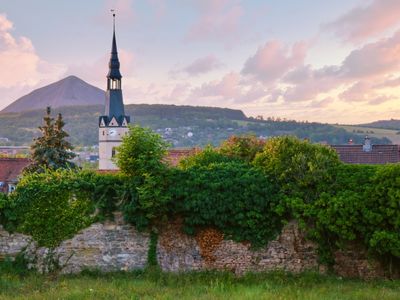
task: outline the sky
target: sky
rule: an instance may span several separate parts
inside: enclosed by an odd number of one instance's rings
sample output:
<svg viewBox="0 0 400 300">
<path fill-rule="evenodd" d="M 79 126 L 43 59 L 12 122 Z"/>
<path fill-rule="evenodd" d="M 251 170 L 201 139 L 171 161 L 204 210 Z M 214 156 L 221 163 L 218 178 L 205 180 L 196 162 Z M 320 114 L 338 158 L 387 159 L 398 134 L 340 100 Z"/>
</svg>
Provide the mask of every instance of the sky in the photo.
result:
<svg viewBox="0 0 400 300">
<path fill-rule="evenodd" d="M 331 123 L 353 124 L 400 117 L 400 0 L 340 0 L 330 1 L 308 0 L 40 0 L 0 0 L 0 109 L 33 90 L 72 74 L 104 90 L 106 86 L 106 76 L 112 36 L 112 8 L 116 11 L 116 34 L 123 78 L 124 103 L 156 103 L 184 105 L 228 107 L 242 110 L 249 116 L 275 117 Z"/>
</svg>

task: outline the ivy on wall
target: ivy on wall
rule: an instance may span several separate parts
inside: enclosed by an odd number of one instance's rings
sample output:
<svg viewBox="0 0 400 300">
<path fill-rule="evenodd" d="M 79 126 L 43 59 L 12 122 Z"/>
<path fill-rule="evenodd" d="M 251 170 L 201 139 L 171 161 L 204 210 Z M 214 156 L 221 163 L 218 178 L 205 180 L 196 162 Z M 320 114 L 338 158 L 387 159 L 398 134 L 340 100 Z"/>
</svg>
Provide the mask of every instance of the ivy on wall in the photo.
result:
<svg viewBox="0 0 400 300">
<path fill-rule="evenodd" d="M 297 220 L 320 247 L 321 260 L 326 263 L 332 263 L 332 254 L 335 249 L 346 247 L 349 242 L 362 245 L 370 254 L 388 261 L 392 265 L 400 259 L 400 165 L 370 166 L 345 165 L 340 162 L 335 152 L 328 147 L 314 144 L 291 137 L 278 137 L 259 143 L 248 137 L 231 139 L 220 148 L 208 147 L 183 161 L 179 167 L 170 167 L 163 162 L 164 144 L 160 137 L 134 126 L 129 133 L 147 143 L 135 144 L 145 154 L 131 157 L 130 137 L 125 139 L 119 153 L 120 167 L 124 164 L 123 160 L 132 158 L 122 173 L 117 175 L 72 170 L 48 171 L 41 174 L 29 174 L 23 177 L 15 192 L 8 197 L 0 195 L 0 222 L 10 230 L 15 230 L 32 235 L 40 245 L 53 247 L 96 221 L 111 218 L 116 210 L 122 211 L 126 221 L 134 225 L 140 230 L 151 230 L 177 218 L 182 219 L 184 230 L 190 234 L 199 234 L 206 228 L 215 228 L 226 238 L 250 242 L 254 247 L 263 246 L 279 234 L 284 223 L 293 219 Z M 149 265 L 156 264 L 156 235 L 152 233 L 149 254 Z M 129 166 L 140 166 L 133 172 Z"/>
</svg>

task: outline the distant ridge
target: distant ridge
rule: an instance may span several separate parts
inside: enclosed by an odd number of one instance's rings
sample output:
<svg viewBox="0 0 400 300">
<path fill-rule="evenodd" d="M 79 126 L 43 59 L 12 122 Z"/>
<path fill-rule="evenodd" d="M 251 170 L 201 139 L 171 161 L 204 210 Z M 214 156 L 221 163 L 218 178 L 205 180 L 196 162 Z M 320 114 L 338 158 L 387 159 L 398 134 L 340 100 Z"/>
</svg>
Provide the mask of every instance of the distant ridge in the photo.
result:
<svg viewBox="0 0 400 300">
<path fill-rule="evenodd" d="M 39 88 L 20 98 L 15 101 L 2 110 L 0 113 L 21 112 L 32 110 L 43 109 L 48 106 L 54 108 L 70 106 L 104 105 L 104 91 L 94 86 L 87 83 L 81 79 L 75 76 L 69 76 L 61 80 L 46 86 Z"/>
<path fill-rule="evenodd" d="M 400 120 L 398 119 L 391 119 L 389 120 L 380 120 L 369 123 L 363 124 L 358 125 L 358 126 L 365 127 L 371 127 L 378 128 L 389 129 L 400 130 Z"/>
</svg>

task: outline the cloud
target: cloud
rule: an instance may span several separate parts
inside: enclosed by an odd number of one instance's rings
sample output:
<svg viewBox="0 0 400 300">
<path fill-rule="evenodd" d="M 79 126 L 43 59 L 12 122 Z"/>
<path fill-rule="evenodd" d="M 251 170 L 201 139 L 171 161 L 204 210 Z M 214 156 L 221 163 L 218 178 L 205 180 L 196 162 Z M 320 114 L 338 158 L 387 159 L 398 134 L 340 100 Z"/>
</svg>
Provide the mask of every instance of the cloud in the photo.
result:
<svg viewBox="0 0 400 300">
<path fill-rule="evenodd" d="M 215 41 L 222 41 L 230 43 L 238 39 L 237 33 L 240 28 L 240 19 L 243 14 L 243 9 L 238 1 L 218 0 L 201 0 L 203 1 L 196 2 L 197 8 L 200 12 L 199 17 L 189 29 L 186 35 L 185 40 L 193 42 L 194 41 L 206 41 L 210 40 Z"/>
<path fill-rule="evenodd" d="M 191 76 L 197 76 L 197 75 L 209 72 L 219 68 L 223 65 L 222 64 L 216 57 L 212 55 L 207 55 L 209 56 L 202 57 L 197 59 L 187 66 L 181 70 L 185 72 Z"/>
<path fill-rule="evenodd" d="M 334 32 L 339 37 L 345 41 L 355 43 L 362 42 L 372 37 L 376 37 L 390 29 L 394 28 L 400 24 L 400 6 L 398 0 L 374 0 L 367 5 L 358 6 L 354 8 L 334 21 L 325 25 L 324 28 Z"/>
<path fill-rule="evenodd" d="M 340 65 L 331 65 L 315 69 L 310 65 L 299 65 L 294 69 L 289 71 L 281 78 L 280 82 L 287 85 L 282 94 L 283 98 L 286 102 L 301 101 L 310 101 L 315 99 L 324 94 L 340 89 L 345 89 L 340 94 L 338 99 L 349 102 L 364 101 L 372 103 L 382 103 L 394 98 L 392 97 L 381 97 L 385 93 L 381 89 L 394 86 L 399 83 L 398 79 L 393 79 L 395 74 L 400 68 L 400 31 L 394 33 L 391 37 L 372 42 L 350 52 Z M 289 63 L 282 63 L 281 72 L 275 72 L 275 77 L 281 75 L 286 66 L 290 66 Z"/>
<path fill-rule="evenodd" d="M 258 48 L 255 54 L 249 58 L 247 60 L 242 71 L 243 74 L 251 76 L 263 82 L 268 83 L 276 81 L 289 71 L 298 66 L 303 64 L 306 54 L 307 47 L 304 42 L 295 43 L 290 49 L 279 41 L 268 41 L 264 46 Z"/>
<path fill-rule="evenodd" d="M 344 76 L 354 78 L 377 77 L 389 72 L 393 72 L 399 70 L 400 66 L 400 31 L 397 31 L 394 35 L 389 38 L 381 39 L 375 42 L 367 44 L 364 46 L 351 52 L 343 62 L 342 71 Z"/>
<path fill-rule="evenodd" d="M 240 74 L 234 72 L 230 72 L 224 76 L 221 80 L 216 80 L 208 83 L 204 83 L 201 87 L 194 89 L 193 94 L 196 96 L 203 98 L 210 98 L 222 100 L 232 100 L 239 94 L 240 86 Z"/>
<path fill-rule="evenodd" d="M 58 77 L 65 71 L 65 66 L 58 64 L 52 64 L 40 58 L 36 52 L 30 39 L 26 37 L 16 37 L 12 35 L 13 24 L 4 14 L 0 14 L 0 91 L 2 94 L 2 100 L 0 106 L 5 106 L 13 100 L 16 95 L 21 96 L 20 92 L 26 92 L 36 87 L 40 84 L 46 84 Z"/>
</svg>

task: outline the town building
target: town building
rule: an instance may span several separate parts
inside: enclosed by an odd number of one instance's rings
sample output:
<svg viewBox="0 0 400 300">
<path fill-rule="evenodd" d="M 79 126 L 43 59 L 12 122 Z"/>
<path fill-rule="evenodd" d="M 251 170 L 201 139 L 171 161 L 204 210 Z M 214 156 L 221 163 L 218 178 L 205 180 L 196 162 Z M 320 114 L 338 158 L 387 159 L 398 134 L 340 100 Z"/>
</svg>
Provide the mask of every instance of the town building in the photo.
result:
<svg viewBox="0 0 400 300">
<path fill-rule="evenodd" d="M 341 161 L 345 163 L 352 164 L 381 164 L 396 163 L 400 162 L 400 145 L 383 145 L 385 144 L 373 145 L 371 142 L 370 138 L 367 136 L 364 141 L 364 144 L 355 144 L 335 145 L 331 145 L 332 148 L 335 149 L 338 154 Z"/>
<path fill-rule="evenodd" d="M 120 64 L 118 56 L 115 32 L 115 14 L 113 14 L 113 33 L 111 53 L 109 64 L 109 71 L 107 75 L 107 87 L 105 103 L 105 114 L 99 117 L 99 170 L 114 170 L 118 169 L 113 160 L 116 153 L 116 147 L 120 145 L 122 141 L 122 137 L 128 132 L 128 125 L 130 122 L 130 117 L 125 115 L 124 108 L 121 81 L 122 77 L 120 71 Z"/>
<path fill-rule="evenodd" d="M 0 192 L 5 193 L 9 193 L 15 190 L 16 185 L 21 175 L 24 168 L 30 164 L 30 160 L 26 158 L 0 158 Z"/>
</svg>

